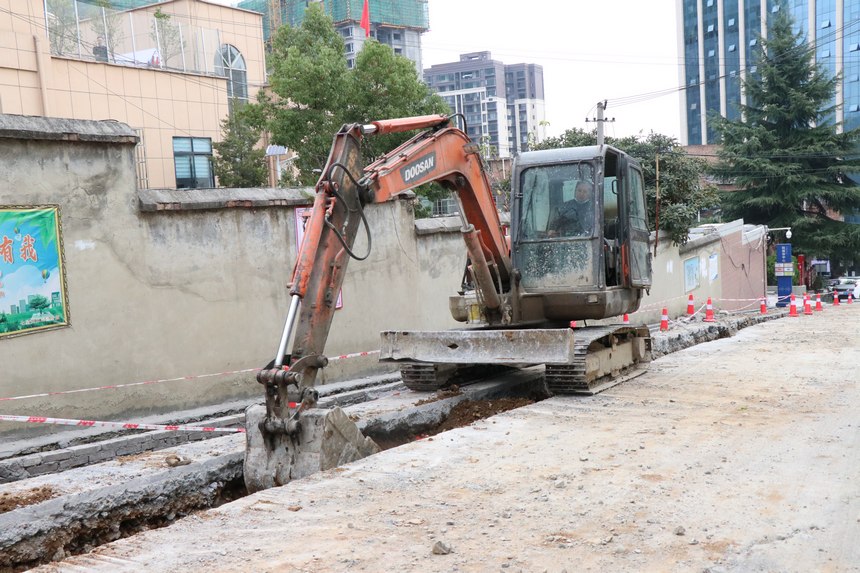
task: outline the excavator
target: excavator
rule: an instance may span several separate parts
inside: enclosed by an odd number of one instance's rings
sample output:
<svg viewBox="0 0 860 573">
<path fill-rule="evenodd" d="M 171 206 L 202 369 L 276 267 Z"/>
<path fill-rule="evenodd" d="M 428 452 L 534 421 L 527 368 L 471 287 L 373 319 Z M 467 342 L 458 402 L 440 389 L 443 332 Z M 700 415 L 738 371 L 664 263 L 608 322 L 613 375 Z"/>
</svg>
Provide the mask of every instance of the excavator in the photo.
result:
<svg viewBox="0 0 860 573">
<path fill-rule="evenodd" d="M 592 394 L 638 374 L 651 357 L 648 327 L 612 324 L 577 326 L 577 321 L 598 321 L 636 311 L 651 282 L 649 235 L 642 170 L 637 162 L 619 149 L 606 145 L 523 152 L 513 161 L 509 234 L 503 226 L 478 145 L 453 122 L 459 116 L 431 115 L 344 125 L 335 136 L 329 155 L 316 186 L 313 206 L 292 275 L 289 309 L 275 358 L 256 377 L 265 389 L 265 405 L 252 406 L 246 413 L 245 483 L 254 492 L 374 453 L 375 447 L 340 410 L 315 409 L 319 396 L 314 384 L 319 370 L 327 365 L 324 348 L 350 257 L 361 261 L 370 253 L 354 253 L 356 235 L 364 228 L 368 250 L 373 241 L 363 207 L 368 204 L 384 202 L 405 191 L 434 181 L 452 192 L 458 203 L 467 258 L 461 287 L 449 300 L 451 315 L 464 327 L 445 331 L 388 331 L 381 333 L 380 361 L 399 363 L 403 383 L 412 390 L 431 392 L 455 381 L 460 384 L 491 368 L 544 365 L 547 389 L 554 394 Z M 416 130 L 421 132 L 364 167 L 360 145 L 365 137 Z"/>
</svg>

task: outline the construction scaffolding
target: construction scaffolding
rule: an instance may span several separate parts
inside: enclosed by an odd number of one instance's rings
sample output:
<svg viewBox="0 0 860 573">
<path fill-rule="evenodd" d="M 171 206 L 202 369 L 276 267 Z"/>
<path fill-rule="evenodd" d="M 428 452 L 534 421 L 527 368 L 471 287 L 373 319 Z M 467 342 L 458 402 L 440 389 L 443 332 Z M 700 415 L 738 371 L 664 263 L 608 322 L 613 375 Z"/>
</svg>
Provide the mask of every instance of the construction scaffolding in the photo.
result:
<svg viewBox="0 0 860 573">
<path fill-rule="evenodd" d="M 424 32 L 429 28 L 429 19 L 428 0 L 369 0 L 369 17 L 372 25 L 406 28 Z M 281 23 L 296 26 L 301 24 L 308 4 L 307 0 L 243 0 L 236 7 L 264 14 L 264 29 L 268 38 L 270 32 L 278 27 Z M 317 0 L 336 25 L 351 22 L 359 22 L 362 16 L 363 0 Z"/>
</svg>

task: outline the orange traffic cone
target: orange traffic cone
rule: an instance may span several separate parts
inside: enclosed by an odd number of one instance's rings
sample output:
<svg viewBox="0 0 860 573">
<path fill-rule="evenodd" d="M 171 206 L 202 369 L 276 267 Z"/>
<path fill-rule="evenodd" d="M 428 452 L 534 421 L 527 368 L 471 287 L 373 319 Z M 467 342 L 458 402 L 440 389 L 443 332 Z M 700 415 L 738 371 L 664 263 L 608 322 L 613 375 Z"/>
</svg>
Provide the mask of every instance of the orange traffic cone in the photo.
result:
<svg viewBox="0 0 860 573">
<path fill-rule="evenodd" d="M 816 300 L 815 311 L 823 311 L 823 307 L 821 302 L 820 293 L 816 293 Z"/>
<path fill-rule="evenodd" d="M 706 311 L 706 315 L 703 322 L 715 322 L 714 313 L 710 296 L 707 300 Z"/>
<path fill-rule="evenodd" d="M 692 316 L 695 312 L 694 303 L 694 298 L 692 293 L 689 295 L 687 308 L 687 312 L 688 316 Z"/>
<path fill-rule="evenodd" d="M 660 329 L 662 331 L 667 331 L 668 329 L 668 313 L 667 308 L 664 307 L 662 310 L 662 314 L 661 318 Z"/>
<path fill-rule="evenodd" d="M 767 298 L 763 297 L 760 300 L 760 314 L 765 315 L 767 314 L 767 306 L 766 299 Z"/>
<path fill-rule="evenodd" d="M 833 295 L 833 300 L 832 305 L 835 306 L 839 306 L 840 302 L 839 301 L 839 297 L 837 292 L 834 292 Z"/>
<path fill-rule="evenodd" d="M 853 302 L 853 293 L 849 293 L 848 297 L 847 304 L 852 304 Z"/>
<path fill-rule="evenodd" d="M 797 317 L 799 316 L 797 310 L 795 295 L 793 294 L 792 293 L 790 300 L 790 309 L 789 316 L 792 317 Z"/>
<path fill-rule="evenodd" d="M 810 300 L 808 294 L 804 294 L 803 309 L 803 314 L 806 315 L 812 315 L 813 313 Z"/>
<path fill-rule="evenodd" d="M 629 323 L 629 317 L 627 313 L 623 314 L 623 324 L 628 325 Z"/>
</svg>

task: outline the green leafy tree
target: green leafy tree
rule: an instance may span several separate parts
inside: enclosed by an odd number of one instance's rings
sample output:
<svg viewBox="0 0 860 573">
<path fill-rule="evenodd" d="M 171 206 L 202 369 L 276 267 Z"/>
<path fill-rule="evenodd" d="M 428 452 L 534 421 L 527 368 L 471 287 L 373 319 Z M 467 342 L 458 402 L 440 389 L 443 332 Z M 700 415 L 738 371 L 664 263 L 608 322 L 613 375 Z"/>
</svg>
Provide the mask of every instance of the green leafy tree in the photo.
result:
<svg viewBox="0 0 860 573">
<path fill-rule="evenodd" d="M 772 20 L 767 39 L 760 39 L 760 51 L 755 55 L 759 74 L 746 77 L 743 84 L 747 104 L 741 107 L 742 121 L 715 118 L 715 128 L 722 138 L 720 161 L 713 171 L 719 179 L 736 185 L 740 190 L 726 195 L 722 204 L 728 216 L 742 218 L 747 222 L 777 227 L 792 227 L 795 249 L 817 256 L 835 258 L 852 258 L 860 248 L 860 227 L 836 220 L 835 213 L 852 213 L 860 208 L 860 193 L 857 186 L 844 174 L 860 171 L 857 150 L 858 131 L 838 133 L 839 126 L 831 121 L 834 111 L 832 103 L 838 81 L 815 62 L 813 49 L 801 35 L 794 33 L 789 10 L 780 10 Z"/>
<path fill-rule="evenodd" d="M 39 313 L 50 306 L 50 301 L 44 296 L 40 295 L 36 295 L 28 302 L 28 306 Z"/>
<path fill-rule="evenodd" d="M 230 115 L 221 122 L 222 132 L 222 141 L 212 144 L 217 154 L 214 160 L 214 171 L 221 186 L 239 188 L 264 186 L 267 181 L 267 169 L 264 150 L 255 147 L 261 136 L 261 132 L 252 113 L 245 113 L 243 105 L 234 100 Z"/>
<path fill-rule="evenodd" d="M 348 74 L 350 85 L 347 91 L 350 95 L 348 122 L 363 122 L 371 120 L 449 113 L 447 104 L 418 79 L 414 63 L 409 59 L 395 54 L 389 46 L 371 40 L 366 42 L 356 59 L 354 68 Z M 407 133 L 376 136 L 363 140 L 363 152 L 367 159 L 373 159 L 395 148 L 414 134 Z"/>
<path fill-rule="evenodd" d="M 446 104 L 419 80 L 414 64 L 410 60 L 394 54 L 391 48 L 372 40 L 366 41 L 351 70 L 346 65 L 343 40 L 320 5 L 315 3 L 306 9 L 301 27 L 280 27 L 273 40 L 270 61 L 274 63 L 270 79 L 273 96 L 260 95 L 256 106 L 262 107 L 273 142 L 299 152 L 296 161 L 299 183 L 310 185 L 316 182 L 319 174 L 313 173 L 325 164 L 334 136 L 343 124 L 390 118 L 448 112 Z M 394 148 L 412 135 L 408 133 L 369 137 L 362 142 L 366 161 Z"/>
<path fill-rule="evenodd" d="M 159 48 L 162 65 L 168 66 L 171 59 L 180 54 L 182 46 L 179 26 L 172 21 L 172 15 L 163 12 L 159 6 L 153 14 L 154 17 L 151 26 L 150 37 L 155 44 Z"/>
<path fill-rule="evenodd" d="M 265 107 L 273 143 L 285 146 L 299 153 L 296 163 L 301 184 L 314 184 L 318 176 L 312 172 L 324 166 L 334 135 L 349 116 L 348 70 L 344 55 L 344 45 L 342 37 L 335 30 L 331 20 L 318 4 L 312 4 L 306 9 L 301 27 L 284 26 L 279 28 L 272 41 L 272 55 L 269 61 L 274 65 L 270 77 L 271 90 L 276 97 L 259 99 L 259 104 Z"/>
<path fill-rule="evenodd" d="M 47 10 L 48 32 L 52 55 L 66 55 L 77 52 L 77 45 L 78 41 L 76 16 L 74 10 L 74 5 L 66 0 L 47 0 L 46 6 Z"/>
<path fill-rule="evenodd" d="M 668 236 L 676 244 L 685 244 L 688 238 L 689 228 L 697 225 L 699 212 L 717 206 L 720 200 L 715 187 L 704 182 L 703 177 L 707 169 L 704 160 L 688 156 L 673 137 L 651 132 L 648 136 L 630 136 L 622 138 L 605 137 L 605 142 L 622 150 L 638 161 L 642 166 L 651 231 L 656 228 L 657 163 L 659 159 L 660 199 L 660 210 L 659 223 L 661 236 Z M 574 128 L 565 131 L 561 136 L 548 138 L 534 146 L 535 150 L 596 145 L 596 133 Z"/>
</svg>

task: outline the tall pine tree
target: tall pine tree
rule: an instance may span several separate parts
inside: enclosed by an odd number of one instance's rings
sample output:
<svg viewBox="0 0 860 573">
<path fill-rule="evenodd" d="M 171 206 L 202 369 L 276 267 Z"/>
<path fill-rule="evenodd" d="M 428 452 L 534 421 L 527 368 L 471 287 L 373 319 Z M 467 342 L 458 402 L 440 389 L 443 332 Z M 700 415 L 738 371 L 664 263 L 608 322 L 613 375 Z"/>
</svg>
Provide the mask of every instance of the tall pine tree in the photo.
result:
<svg viewBox="0 0 860 573">
<path fill-rule="evenodd" d="M 723 201 L 724 212 L 731 218 L 742 218 L 748 223 L 765 224 L 771 227 L 791 227 L 796 250 L 814 256 L 836 259 L 852 258 L 860 248 L 860 226 L 841 222 L 841 215 L 855 213 L 860 207 L 860 188 L 845 174 L 860 173 L 858 131 L 839 133 L 839 125 L 834 123 L 835 109 L 833 103 L 838 81 L 816 63 L 814 49 L 800 33 L 795 33 L 789 11 L 783 8 L 777 12 L 770 24 L 767 38 L 759 41 L 760 50 L 754 57 L 758 72 L 744 78 L 743 87 L 746 98 L 740 122 L 717 117 L 713 118 L 722 146 L 714 172 L 719 179 L 739 187 L 738 191 L 726 194 Z"/>
</svg>

